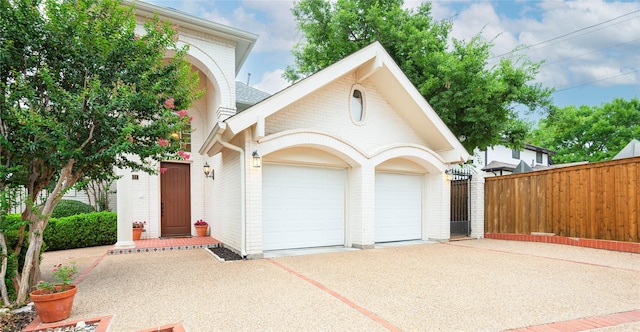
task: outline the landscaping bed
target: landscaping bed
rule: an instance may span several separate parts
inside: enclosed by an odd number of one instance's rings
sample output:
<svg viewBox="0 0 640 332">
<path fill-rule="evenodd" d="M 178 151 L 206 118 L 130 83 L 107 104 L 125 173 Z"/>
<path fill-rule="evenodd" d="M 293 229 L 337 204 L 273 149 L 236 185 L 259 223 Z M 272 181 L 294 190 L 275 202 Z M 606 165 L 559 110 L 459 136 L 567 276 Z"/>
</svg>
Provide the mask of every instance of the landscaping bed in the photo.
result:
<svg viewBox="0 0 640 332">
<path fill-rule="evenodd" d="M 220 258 L 226 261 L 233 261 L 242 260 L 242 257 L 233 251 L 223 247 L 215 247 L 211 248 L 207 248 L 213 253 Z"/>
</svg>

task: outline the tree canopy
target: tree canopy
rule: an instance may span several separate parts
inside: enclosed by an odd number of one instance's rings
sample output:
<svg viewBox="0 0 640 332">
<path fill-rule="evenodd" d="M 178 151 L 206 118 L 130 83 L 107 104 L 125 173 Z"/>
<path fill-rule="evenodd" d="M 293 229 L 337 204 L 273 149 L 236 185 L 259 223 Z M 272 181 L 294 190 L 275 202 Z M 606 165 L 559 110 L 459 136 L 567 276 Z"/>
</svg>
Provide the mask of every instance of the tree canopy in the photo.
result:
<svg viewBox="0 0 640 332">
<path fill-rule="evenodd" d="M 62 197 L 63 193 L 81 179 L 99 179 L 112 172 L 115 167 L 154 172 L 159 167 L 154 161 L 176 157 L 181 145 L 172 138 L 172 133 L 189 130 L 189 117 L 186 110 L 198 96 L 198 77 L 185 59 L 187 48 L 177 48 L 177 29 L 168 22 L 162 22 L 156 17 L 145 23 L 145 32 L 138 36 L 135 31 L 136 23 L 133 8 L 123 6 L 119 0 L 0 0 L 0 114 L 0 186 L 19 185 L 27 188 L 31 202 L 23 214 L 23 219 L 29 222 L 29 247 L 21 281 L 17 302 L 24 301 L 28 276 L 33 265 L 37 265 L 43 230 L 53 209 Z M 47 202 L 35 209 L 35 198 L 45 186 L 51 189 Z M 167 51 L 172 51 L 172 57 L 167 57 Z"/>
<path fill-rule="evenodd" d="M 447 21 L 436 21 L 431 16 L 431 3 L 424 3 L 415 9 L 402 9 L 404 0 L 299 0 L 294 3 L 293 13 L 304 40 L 296 44 L 292 52 L 296 59 L 295 64 L 288 67 L 284 75 L 289 81 L 296 81 L 328 66 L 376 40 L 381 43 L 415 86 L 470 153 L 477 147 L 482 150 L 489 146 L 506 143 L 512 146 L 522 146 L 529 128 L 528 124 L 519 118 L 515 106 L 524 105 L 531 111 L 547 111 L 551 104 L 551 90 L 533 82 L 540 65 L 522 57 L 502 59 L 494 65 L 489 65 L 491 42 L 484 41 L 479 34 L 469 41 L 458 40 L 450 38 L 452 24 Z"/>
<path fill-rule="evenodd" d="M 582 161 L 588 161 L 593 162 L 597 161 L 610 160 L 633 139 L 640 139 L 640 100 L 636 98 L 626 100 L 617 98 L 612 101 L 601 106 L 569 106 L 561 108 L 553 107 L 549 113 L 548 117 L 540 120 L 537 128 L 532 133 L 532 143 L 558 152 L 552 157 L 555 163 L 564 163 Z"/>
</svg>

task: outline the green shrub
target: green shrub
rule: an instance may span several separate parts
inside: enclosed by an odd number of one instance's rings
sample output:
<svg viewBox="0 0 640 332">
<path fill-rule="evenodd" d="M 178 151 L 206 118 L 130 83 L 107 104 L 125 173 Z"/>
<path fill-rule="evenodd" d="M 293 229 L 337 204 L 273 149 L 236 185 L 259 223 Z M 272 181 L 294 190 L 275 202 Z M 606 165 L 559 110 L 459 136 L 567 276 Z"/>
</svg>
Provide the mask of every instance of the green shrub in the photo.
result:
<svg viewBox="0 0 640 332">
<path fill-rule="evenodd" d="M 62 199 L 57 205 L 52 213 L 51 218 L 59 218 L 71 216 L 81 214 L 95 212 L 94 208 L 92 206 L 82 202 L 73 200 L 66 200 Z"/>
<path fill-rule="evenodd" d="M 57 219 L 51 217 L 43 235 L 44 241 L 41 252 L 68 249 L 114 244 L 117 239 L 117 214 L 112 212 L 100 212 L 81 214 Z M 18 233 L 19 228 L 22 223 L 20 214 L 11 214 L 6 216 L 4 224 L 0 225 L 7 238 L 8 260 L 7 272 L 5 276 L 5 283 L 11 300 L 15 299 L 16 294 L 12 282 L 13 272 L 16 267 L 21 272 L 28 247 L 28 236 L 26 236 L 18 256 L 13 253 L 13 249 L 17 243 Z"/>
<path fill-rule="evenodd" d="M 44 231 L 43 239 L 47 247 L 47 251 L 70 249 L 113 244 L 117 241 L 117 214 L 113 212 L 96 212 L 94 213 L 80 214 L 56 219 L 52 218 Z"/>
</svg>

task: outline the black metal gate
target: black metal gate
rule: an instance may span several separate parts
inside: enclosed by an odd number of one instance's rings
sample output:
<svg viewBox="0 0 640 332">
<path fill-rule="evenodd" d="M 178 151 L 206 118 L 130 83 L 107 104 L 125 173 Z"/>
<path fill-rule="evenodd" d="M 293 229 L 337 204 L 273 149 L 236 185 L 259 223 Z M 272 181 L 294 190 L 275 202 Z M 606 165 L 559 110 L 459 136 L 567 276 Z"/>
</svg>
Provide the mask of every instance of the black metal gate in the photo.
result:
<svg viewBox="0 0 640 332">
<path fill-rule="evenodd" d="M 471 219 L 470 186 L 472 175 L 470 171 L 462 169 L 460 170 L 450 170 L 446 173 L 451 182 L 451 191 L 450 195 L 451 199 L 450 204 L 451 211 L 450 216 L 450 232 L 451 237 L 469 236 L 471 229 L 470 223 Z"/>
</svg>

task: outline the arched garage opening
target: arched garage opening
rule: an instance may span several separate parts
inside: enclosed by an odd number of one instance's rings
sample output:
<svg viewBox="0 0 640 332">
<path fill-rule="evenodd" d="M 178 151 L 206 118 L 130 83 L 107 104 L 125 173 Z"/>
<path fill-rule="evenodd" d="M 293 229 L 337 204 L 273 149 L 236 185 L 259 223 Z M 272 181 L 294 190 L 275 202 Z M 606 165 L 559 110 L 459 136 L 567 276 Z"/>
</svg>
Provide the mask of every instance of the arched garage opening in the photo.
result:
<svg viewBox="0 0 640 332">
<path fill-rule="evenodd" d="M 262 212 L 263 250 L 272 250 L 345 245 L 347 176 L 350 165 L 338 156 L 327 151 L 327 147 L 311 146 L 295 146 L 272 152 L 263 156 L 262 179 Z"/>
<path fill-rule="evenodd" d="M 422 238 L 422 216 L 424 175 L 427 171 L 421 166 L 409 160 L 400 158 L 394 158 L 381 163 L 376 167 L 375 182 L 375 236 L 374 240 L 376 243 L 418 240 Z"/>
<path fill-rule="evenodd" d="M 446 166 L 435 153 L 423 147 L 411 146 L 398 146 L 382 151 L 371 159 L 375 164 L 375 229 L 374 242 L 378 243 L 417 240 L 425 238 L 428 215 L 428 192 L 430 184 L 429 178 L 436 174 L 441 174 Z"/>
</svg>

